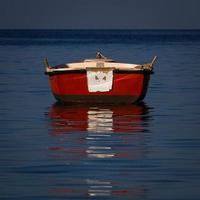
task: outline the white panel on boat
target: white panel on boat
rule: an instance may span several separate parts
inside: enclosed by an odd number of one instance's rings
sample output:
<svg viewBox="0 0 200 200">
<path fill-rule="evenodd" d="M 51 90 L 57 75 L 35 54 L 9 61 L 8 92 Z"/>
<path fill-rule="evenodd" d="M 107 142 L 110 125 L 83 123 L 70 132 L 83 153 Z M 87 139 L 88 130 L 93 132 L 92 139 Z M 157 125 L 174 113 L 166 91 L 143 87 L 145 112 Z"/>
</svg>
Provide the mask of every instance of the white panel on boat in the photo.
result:
<svg viewBox="0 0 200 200">
<path fill-rule="evenodd" d="M 111 90 L 112 89 L 113 81 L 113 69 L 111 68 L 90 68 L 88 69 L 87 70 L 87 80 L 88 88 L 89 92 L 106 92 Z"/>
</svg>

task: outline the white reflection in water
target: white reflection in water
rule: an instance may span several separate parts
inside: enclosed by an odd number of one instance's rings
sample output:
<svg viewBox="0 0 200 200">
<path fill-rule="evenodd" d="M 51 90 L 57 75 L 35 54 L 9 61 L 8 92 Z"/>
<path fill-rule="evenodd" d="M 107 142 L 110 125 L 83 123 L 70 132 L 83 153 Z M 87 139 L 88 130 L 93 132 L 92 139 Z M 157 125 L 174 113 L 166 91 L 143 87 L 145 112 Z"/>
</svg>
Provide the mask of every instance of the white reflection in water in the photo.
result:
<svg viewBox="0 0 200 200">
<path fill-rule="evenodd" d="M 86 182 L 89 188 L 88 189 L 88 195 L 91 196 L 110 196 L 112 193 L 112 187 L 111 182 L 107 181 L 103 181 L 97 180 L 87 179 Z"/>
<path fill-rule="evenodd" d="M 90 110 L 87 112 L 88 116 L 88 126 L 87 131 L 90 132 L 104 132 L 113 131 L 113 112 L 109 109 L 101 109 L 99 110 Z"/>
<path fill-rule="evenodd" d="M 115 156 L 115 154 L 112 149 L 112 148 L 108 146 L 88 146 L 88 150 L 87 148 L 86 152 L 88 156 L 88 157 L 93 158 L 111 158 Z M 97 143 L 96 145 L 100 145 L 97 141 L 95 142 L 94 140 L 93 145 L 95 145 L 95 143 Z"/>
<path fill-rule="evenodd" d="M 113 112 L 109 109 L 102 109 L 92 108 L 92 109 L 88 111 L 88 126 L 87 131 L 88 129 L 88 135 L 86 138 L 86 139 L 88 142 L 92 141 L 94 145 L 92 146 L 88 146 L 88 148 L 86 151 L 88 157 L 93 158 L 111 158 L 115 156 L 115 155 L 112 150 L 111 147 L 107 146 L 99 146 L 101 143 L 101 141 L 105 140 L 109 137 L 111 137 L 111 133 L 113 132 Z M 93 146 L 96 144 L 98 146 Z"/>
</svg>

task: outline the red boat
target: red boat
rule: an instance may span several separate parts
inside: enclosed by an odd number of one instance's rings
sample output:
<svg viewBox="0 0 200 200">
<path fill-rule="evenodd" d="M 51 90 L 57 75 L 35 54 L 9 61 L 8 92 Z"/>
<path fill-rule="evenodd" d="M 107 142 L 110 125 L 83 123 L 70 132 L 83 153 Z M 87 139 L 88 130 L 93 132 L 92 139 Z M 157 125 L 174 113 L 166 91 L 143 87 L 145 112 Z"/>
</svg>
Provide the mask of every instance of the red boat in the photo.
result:
<svg viewBox="0 0 200 200">
<path fill-rule="evenodd" d="M 86 59 L 81 62 L 63 64 L 52 67 L 49 65 L 47 59 L 45 60 L 46 70 L 45 72 L 49 77 L 52 93 L 59 102 L 66 103 L 86 102 L 89 103 L 134 103 L 143 100 L 146 94 L 150 77 L 153 72 L 153 65 L 156 59 L 155 56 L 150 63 L 142 64 L 132 64 L 115 62 L 113 59 L 109 59 L 104 56 L 98 51 L 95 59 Z"/>
</svg>

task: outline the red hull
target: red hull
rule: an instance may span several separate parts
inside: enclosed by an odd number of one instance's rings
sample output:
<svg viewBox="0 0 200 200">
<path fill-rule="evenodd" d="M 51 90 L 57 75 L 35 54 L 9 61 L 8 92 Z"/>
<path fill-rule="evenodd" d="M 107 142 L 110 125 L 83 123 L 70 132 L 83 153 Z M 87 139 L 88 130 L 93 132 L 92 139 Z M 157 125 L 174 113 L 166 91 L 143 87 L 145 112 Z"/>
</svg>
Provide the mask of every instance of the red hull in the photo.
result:
<svg viewBox="0 0 200 200">
<path fill-rule="evenodd" d="M 92 102 L 101 103 L 134 103 L 142 100 L 145 96 L 147 91 L 149 79 L 151 74 L 147 72 L 141 73 L 124 71 L 118 72 L 113 71 L 113 86 L 111 91 L 105 92 L 92 92 L 92 93 L 88 91 L 87 83 L 87 79 L 86 72 L 79 72 L 66 72 L 51 74 L 49 74 L 49 77 L 52 91 L 56 99 L 64 103 L 85 102 L 94 103 Z"/>
</svg>

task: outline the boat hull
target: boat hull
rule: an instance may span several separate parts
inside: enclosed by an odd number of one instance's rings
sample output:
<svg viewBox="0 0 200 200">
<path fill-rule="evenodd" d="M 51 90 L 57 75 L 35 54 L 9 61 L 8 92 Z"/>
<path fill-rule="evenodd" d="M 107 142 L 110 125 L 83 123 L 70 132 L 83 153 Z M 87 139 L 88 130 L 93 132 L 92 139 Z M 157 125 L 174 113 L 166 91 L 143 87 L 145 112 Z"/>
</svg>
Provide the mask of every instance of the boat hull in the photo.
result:
<svg viewBox="0 0 200 200">
<path fill-rule="evenodd" d="M 113 71 L 113 81 L 112 90 L 105 92 L 89 92 L 87 84 L 87 77 L 86 72 L 82 71 L 71 71 L 67 72 L 53 73 L 49 74 L 49 78 L 52 92 L 55 97 L 59 102 L 66 103 L 74 103 L 78 102 L 79 103 L 134 103 L 143 100 L 146 94 L 150 77 L 150 72 L 144 72 L 120 71 Z"/>
</svg>

